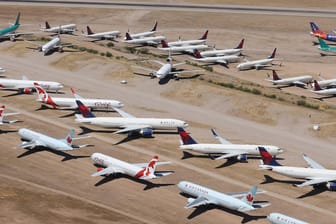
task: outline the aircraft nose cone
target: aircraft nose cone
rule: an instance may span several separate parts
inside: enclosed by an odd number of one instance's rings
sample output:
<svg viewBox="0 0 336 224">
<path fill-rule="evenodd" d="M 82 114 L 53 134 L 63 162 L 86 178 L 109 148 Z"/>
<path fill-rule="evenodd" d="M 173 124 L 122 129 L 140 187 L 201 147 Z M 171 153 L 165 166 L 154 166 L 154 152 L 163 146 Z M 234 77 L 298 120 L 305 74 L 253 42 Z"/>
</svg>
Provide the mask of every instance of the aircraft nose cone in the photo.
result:
<svg viewBox="0 0 336 224">
<path fill-rule="evenodd" d="M 188 123 L 184 122 L 183 125 L 183 127 L 188 127 L 189 126 Z"/>
<path fill-rule="evenodd" d="M 180 181 L 177 185 L 180 190 L 184 189 L 183 188 L 183 187 L 185 184 L 184 183 L 186 182 L 184 181 Z"/>
</svg>

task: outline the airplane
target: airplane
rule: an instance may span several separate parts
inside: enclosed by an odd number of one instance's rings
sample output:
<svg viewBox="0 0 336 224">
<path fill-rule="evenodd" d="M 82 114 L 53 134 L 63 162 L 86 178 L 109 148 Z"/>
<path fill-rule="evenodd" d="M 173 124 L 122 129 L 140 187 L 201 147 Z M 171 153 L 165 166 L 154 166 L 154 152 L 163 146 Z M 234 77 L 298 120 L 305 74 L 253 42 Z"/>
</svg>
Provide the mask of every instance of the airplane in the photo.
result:
<svg viewBox="0 0 336 224">
<path fill-rule="evenodd" d="M 0 108 L 0 125 L 11 124 L 16 122 L 19 120 L 4 120 L 4 117 L 9 116 L 20 114 L 19 112 L 8 113 L 4 113 L 5 107 L 5 105 L 2 105 Z"/>
<path fill-rule="evenodd" d="M 129 35 L 130 35 L 132 39 L 140 39 L 145 37 L 152 36 L 156 33 L 158 22 L 156 21 L 152 29 L 149 31 L 138 33 L 133 34 L 129 33 Z M 125 38 L 126 40 L 126 37 Z"/>
<path fill-rule="evenodd" d="M 164 130 L 176 129 L 178 127 L 187 127 L 188 125 L 187 123 L 181 120 L 166 118 L 139 118 L 129 114 L 118 108 L 114 108 L 115 111 L 119 113 L 122 117 L 96 117 L 80 100 L 76 100 L 79 110 L 81 114 L 75 114 L 76 118 L 75 121 L 79 123 L 85 123 L 93 125 L 100 126 L 106 128 L 117 128 L 122 129 L 114 132 L 115 134 L 126 133 L 130 136 L 134 134 L 139 135 L 143 137 L 152 137 L 153 131 L 157 129 Z"/>
<path fill-rule="evenodd" d="M 256 69 L 257 70 L 263 69 L 263 68 L 272 66 L 273 64 L 271 63 L 275 60 L 275 56 L 277 48 L 275 48 L 270 56 L 267 57 L 269 58 L 263 59 L 243 62 L 237 65 L 238 70 Z"/>
<path fill-rule="evenodd" d="M 269 81 L 273 83 L 273 85 L 293 86 L 304 87 L 306 87 L 312 81 L 313 77 L 309 75 L 301 76 L 286 78 L 280 78 L 274 69 L 273 71 L 272 69 L 272 75 L 273 79 L 267 79 L 267 81 Z"/>
<path fill-rule="evenodd" d="M 24 128 L 20 128 L 18 132 L 18 133 L 23 141 L 18 147 L 19 148 L 29 149 L 33 149 L 40 146 L 48 148 L 57 151 L 68 151 L 80 148 L 89 146 L 88 144 L 82 145 L 72 145 L 72 141 L 75 140 L 86 138 L 90 137 L 89 136 L 81 137 L 74 138 L 74 129 L 71 129 L 68 135 L 63 139 L 57 139 L 38 132 L 28 129 Z"/>
<path fill-rule="evenodd" d="M 308 180 L 300 184 L 296 184 L 295 186 L 300 187 L 310 186 L 317 187 L 324 185 L 328 190 L 335 191 L 336 189 L 336 170 L 332 170 L 324 168 L 324 167 L 304 154 L 303 157 L 309 166 L 309 168 L 303 167 L 297 167 L 283 166 L 276 161 L 272 156 L 266 149 L 262 147 L 258 147 L 258 149 L 262 158 L 260 168 L 266 170 L 270 170 L 276 173 L 286 176 L 299 179 L 305 179 Z"/>
<path fill-rule="evenodd" d="M 169 42 L 166 44 L 170 47 L 177 46 L 182 46 L 195 45 L 199 45 L 205 43 L 207 38 L 208 32 L 208 30 L 206 30 L 202 37 L 196 40 L 181 40 L 179 37 L 179 40 L 174 42 Z"/>
<path fill-rule="evenodd" d="M 36 100 L 46 105 L 52 106 L 55 109 L 77 109 L 76 99 L 80 99 L 83 102 L 91 109 L 110 109 L 119 108 L 123 106 L 124 105 L 120 102 L 115 100 L 101 99 L 86 99 L 75 93 L 75 91 L 72 87 L 71 90 L 74 96 L 74 98 L 57 97 L 53 97 L 48 94 L 38 83 L 34 83 L 34 86 L 38 95 L 38 99 Z"/>
<path fill-rule="evenodd" d="M 83 32 L 82 36 L 86 36 L 84 37 L 95 39 L 94 41 L 103 40 L 114 40 L 116 38 L 120 37 L 120 31 L 110 31 L 104 32 L 94 33 L 88 25 L 87 27 L 87 34 L 84 34 Z"/>
<path fill-rule="evenodd" d="M 19 94 L 29 94 L 33 92 L 34 90 L 34 83 L 39 83 L 39 85 L 43 87 L 46 91 L 53 91 L 57 92 L 64 87 L 61 83 L 50 81 L 46 81 L 30 80 L 25 76 L 23 76 L 21 80 L 19 79 L 11 79 L 1 78 L 0 81 L 0 90 L 17 90 Z"/>
<path fill-rule="evenodd" d="M 230 55 L 214 56 L 208 57 L 202 56 L 200 51 L 196 49 L 194 51 L 194 57 L 196 58 L 191 58 L 194 60 L 199 62 L 208 63 L 215 63 L 223 65 L 226 67 L 227 67 L 229 63 L 231 63 L 238 62 L 240 59 L 240 57 L 236 55 Z"/>
<path fill-rule="evenodd" d="M 52 28 L 46 20 L 45 24 L 45 28 L 41 28 L 40 30 L 44 32 L 46 32 L 58 34 L 71 34 L 75 31 L 77 30 L 76 25 L 77 24 L 71 24 L 61 25 L 53 27 Z"/>
<path fill-rule="evenodd" d="M 157 45 L 162 41 L 166 39 L 164 36 L 148 36 L 140 38 L 132 38 L 128 32 L 126 32 L 126 39 L 124 41 L 125 43 L 134 44 L 146 45 L 155 46 Z"/>
<path fill-rule="evenodd" d="M 24 32 L 26 33 L 20 32 L 22 33 L 15 32 L 20 26 L 20 21 L 19 23 L 20 17 L 20 11 L 17 15 L 16 19 L 14 24 L 10 25 L 10 26 L 0 30 L 0 39 L 9 39 L 9 40 L 13 41 L 17 40 L 15 38 L 18 36 L 26 34 L 32 34 L 32 32 Z"/>
<path fill-rule="evenodd" d="M 321 86 L 319 87 L 323 89 L 325 88 L 327 89 L 332 88 L 336 88 L 336 79 L 326 79 L 320 78 L 323 80 L 317 81 L 319 86 Z M 314 87 L 314 83 L 312 83 L 312 87 Z"/>
<path fill-rule="evenodd" d="M 317 48 L 323 51 L 334 52 L 336 52 L 336 47 L 333 47 L 327 44 L 324 40 L 319 37 L 317 37 L 319 42 L 319 47 Z"/>
<path fill-rule="evenodd" d="M 6 69 L 1 67 L 0 68 L 0 73 L 2 73 L 6 72 Z"/>
<path fill-rule="evenodd" d="M 267 218 L 271 223 L 272 224 L 310 224 L 301 220 L 299 220 L 295 218 L 278 213 L 270 213 L 267 217 Z"/>
<path fill-rule="evenodd" d="M 62 45 L 60 36 L 54 38 L 45 44 L 39 44 L 29 41 L 25 40 L 25 41 L 38 46 L 37 48 L 32 48 L 35 50 L 37 50 L 44 53 L 44 56 L 48 55 L 55 51 L 59 51 L 60 53 L 64 52 L 64 47 L 69 47 L 74 45 L 70 44 L 63 44 Z"/>
<path fill-rule="evenodd" d="M 313 85 L 314 89 L 310 91 L 312 92 L 320 95 L 331 96 L 336 95 L 336 88 L 332 88 L 322 89 L 319 84 L 316 80 L 314 80 L 314 84 Z"/>
<path fill-rule="evenodd" d="M 310 22 L 311 30 L 310 34 L 315 37 L 318 37 L 324 40 L 335 42 L 336 42 L 336 34 L 327 34 L 321 30 L 319 28 L 314 22 Z"/>
<path fill-rule="evenodd" d="M 200 52 L 201 56 L 204 57 L 220 56 L 227 55 L 237 54 L 241 54 L 241 52 L 243 48 L 244 43 L 244 39 L 242 39 L 236 48 L 229 49 L 217 50 L 217 49 L 205 51 Z"/>
<path fill-rule="evenodd" d="M 123 174 L 139 179 L 146 180 L 153 179 L 172 174 L 174 172 L 165 171 L 161 172 L 155 171 L 157 165 L 171 164 L 168 162 L 158 162 L 158 156 L 154 156 L 152 160 L 148 163 L 138 163 L 132 164 L 101 153 L 92 153 L 91 157 L 93 164 L 98 167 L 97 171 L 90 176 L 96 177 L 97 176 L 105 176 L 117 174 Z"/>
<path fill-rule="evenodd" d="M 231 159 L 233 158 L 239 161 L 247 161 L 247 155 L 255 156 L 259 156 L 258 145 L 240 144 L 234 144 L 226 140 L 217 134 L 214 129 L 211 129 L 213 136 L 222 144 L 206 144 L 202 143 L 200 144 L 195 141 L 184 129 L 179 127 L 178 131 L 181 138 L 181 142 L 180 149 L 184 151 L 191 151 L 199 153 L 208 154 L 209 156 L 214 155 L 223 154 L 215 158 L 215 160 L 226 159 Z M 263 147 L 267 148 L 272 155 L 277 155 L 283 152 L 283 150 L 276 146 L 268 145 L 263 145 Z"/>
<path fill-rule="evenodd" d="M 256 194 L 264 193 L 266 191 L 261 191 L 257 192 L 257 186 L 252 186 L 249 192 L 245 192 L 229 193 L 225 194 L 203 186 L 187 181 L 182 181 L 178 183 L 178 187 L 184 195 L 191 196 L 188 200 L 188 204 L 184 208 L 192 208 L 204 205 L 212 204 L 217 206 L 222 207 L 228 208 L 234 211 L 245 212 L 252 211 L 261 208 L 266 207 L 270 205 L 270 203 L 255 203 L 254 200 Z"/>
<path fill-rule="evenodd" d="M 202 45 L 191 45 L 173 46 L 168 46 L 167 42 L 163 40 L 161 42 L 162 47 L 158 47 L 158 49 L 171 52 L 184 52 L 192 54 L 195 49 L 200 50 L 207 49 L 210 48 L 206 45 L 200 44 Z"/>
</svg>

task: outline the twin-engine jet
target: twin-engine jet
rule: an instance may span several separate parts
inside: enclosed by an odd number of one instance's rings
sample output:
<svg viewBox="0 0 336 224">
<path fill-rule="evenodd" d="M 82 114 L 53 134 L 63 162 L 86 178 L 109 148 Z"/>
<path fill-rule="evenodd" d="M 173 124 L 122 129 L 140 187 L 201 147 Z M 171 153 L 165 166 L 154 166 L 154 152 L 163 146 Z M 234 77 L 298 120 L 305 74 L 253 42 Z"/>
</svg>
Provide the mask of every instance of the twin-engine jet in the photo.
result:
<svg viewBox="0 0 336 224">
<path fill-rule="evenodd" d="M 196 49 L 194 51 L 194 57 L 196 58 L 192 58 L 193 60 L 204 63 L 215 64 L 220 64 L 226 66 L 224 67 L 228 67 L 228 64 L 240 61 L 240 57 L 237 55 L 231 55 L 213 56 L 210 57 L 202 56 L 200 51 Z"/>
<path fill-rule="evenodd" d="M 305 87 L 310 83 L 312 82 L 313 78 L 313 77 L 309 75 L 301 76 L 286 78 L 280 78 L 274 69 L 273 71 L 272 69 L 272 75 L 273 79 L 271 80 L 267 79 L 267 81 L 269 81 L 273 83 L 273 85 L 290 86 L 296 86 L 304 88 Z"/>
<path fill-rule="evenodd" d="M 336 96 L 336 89 L 335 87 L 329 88 L 325 88 L 323 89 L 316 80 L 314 80 L 313 87 L 315 89 L 311 90 L 311 91 L 316 94 L 326 96 Z"/>
<path fill-rule="evenodd" d="M 244 39 L 242 39 L 238 45 L 237 47 L 230 49 L 222 49 L 224 50 L 217 49 L 209 50 L 200 52 L 200 55 L 203 57 L 212 57 L 228 55 L 239 54 L 241 54 L 241 52 L 243 48 L 244 43 Z"/>
<path fill-rule="evenodd" d="M 202 37 L 198 39 L 194 40 L 183 40 L 179 38 L 179 40 L 177 41 L 172 42 L 168 42 L 167 45 L 170 47 L 184 46 L 193 45 L 197 45 L 204 44 L 206 41 L 208 33 L 208 30 L 206 30 Z"/>
<path fill-rule="evenodd" d="M 106 40 L 113 40 L 119 37 L 120 37 L 120 31 L 109 31 L 96 33 L 92 31 L 92 30 L 88 25 L 87 28 L 87 33 L 82 33 L 82 36 L 89 38 L 94 39 L 93 41 Z"/>
<path fill-rule="evenodd" d="M 2 105 L 0 108 L 0 125 L 2 125 L 11 124 L 16 122 L 19 120 L 4 120 L 4 117 L 9 116 L 20 114 L 19 112 L 5 113 L 4 114 L 5 106 L 6 105 Z"/>
<path fill-rule="evenodd" d="M 77 30 L 76 24 L 69 24 L 61 25 L 53 27 L 52 28 L 46 20 L 45 25 L 45 27 L 40 29 L 41 31 L 46 32 L 57 34 L 71 34 L 75 31 Z"/>
<path fill-rule="evenodd" d="M 44 56 L 48 55 L 56 51 L 60 52 L 60 53 L 64 52 L 64 47 L 68 47 L 73 46 L 73 44 L 67 43 L 62 44 L 60 36 L 58 36 L 49 41 L 45 44 L 40 44 L 29 41 L 25 41 L 37 46 L 39 46 L 31 49 L 37 50 L 41 52 L 43 52 Z"/>
<path fill-rule="evenodd" d="M 20 26 L 20 11 L 17 16 L 14 24 L 10 25 L 10 26 L 0 30 L 0 39 L 5 39 L 13 41 L 15 41 L 17 36 L 23 35 L 26 34 L 32 34 L 32 32 L 15 32 Z"/>
<path fill-rule="evenodd" d="M 273 65 L 272 63 L 275 59 L 276 50 L 278 50 L 275 48 L 270 56 L 267 57 L 269 58 L 257 60 L 251 61 L 246 60 L 246 61 L 241 63 L 237 65 L 238 70 L 243 70 L 254 69 L 259 70 L 267 67 L 271 67 Z"/>
<path fill-rule="evenodd" d="M 139 39 L 144 38 L 149 36 L 153 36 L 156 33 L 158 22 L 156 21 L 152 29 L 148 31 L 139 33 L 132 33 L 128 32 L 131 38 L 134 39 Z M 126 40 L 126 37 L 125 38 Z"/>
<path fill-rule="evenodd" d="M 124 41 L 125 43 L 134 44 L 145 45 L 156 46 L 162 41 L 166 39 L 164 36 L 147 36 L 136 38 L 131 37 L 131 36 L 127 31 L 126 34 L 126 39 Z"/>
</svg>

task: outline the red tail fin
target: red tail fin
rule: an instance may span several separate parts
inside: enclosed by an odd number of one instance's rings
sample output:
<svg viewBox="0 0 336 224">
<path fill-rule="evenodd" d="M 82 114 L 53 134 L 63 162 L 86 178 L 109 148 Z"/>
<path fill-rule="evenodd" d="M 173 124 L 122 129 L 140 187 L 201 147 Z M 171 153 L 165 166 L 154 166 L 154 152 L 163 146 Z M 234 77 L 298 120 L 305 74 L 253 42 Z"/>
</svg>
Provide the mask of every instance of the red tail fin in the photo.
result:
<svg viewBox="0 0 336 224">
<path fill-rule="evenodd" d="M 46 30 L 47 29 L 50 29 L 51 28 L 48 22 L 46 20 L 45 25 Z"/>
<path fill-rule="evenodd" d="M 169 47 L 166 41 L 164 39 L 163 41 L 162 39 L 161 44 L 163 48 L 168 48 Z"/>
<path fill-rule="evenodd" d="M 132 40 L 132 38 L 128 32 L 126 32 L 126 40 Z"/>
<path fill-rule="evenodd" d="M 91 27 L 87 26 L 87 34 L 90 35 L 94 34 L 94 32 L 89 28 Z"/>
<path fill-rule="evenodd" d="M 157 21 L 156 21 L 153 28 L 149 31 L 152 32 L 156 31 L 158 23 Z"/>
<path fill-rule="evenodd" d="M 237 45 L 236 49 L 242 49 L 244 44 L 244 37 L 240 42 L 238 46 Z"/>
<path fill-rule="evenodd" d="M 272 53 L 268 58 L 271 58 L 269 59 L 274 58 L 275 58 L 275 56 L 277 48 L 275 48 Z"/>
<path fill-rule="evenodd" d="M 206 30 L 202 37 L 201 36 L 200 40 L 206 40 L 207 39 L 208 31 L 209 30 Z"/>
<path fill-rule="evenodd" d="M 281 80 L 281 79 L 277 74 L 275 70 L 272 70 L 273 80 Z"/>
<path fill-rule="evenodd" d="M 199 50 L 195 49 L 194 52 L 193 52 L 195 57 L 198 58 L 202 58 L 202 57 Z"/>
<path fill-rule="evenodd" d="M 318 91 L 322 90 L 322 89 L 316 80 L 314 80 L 314 91 Z"/>
<path fill-rule="evenodd" d="M 136 173 L 135 177 L 138 178 L 142 179 L 146 179 L 155 177 L 155 175 L 154 173 L 156 168 L 156 164 L 158 160 L 158 156 L 154 156 L 154 158 L 148 163 L 146 167 L 142 169 L 137 173 Z M 153 177 L 150 177 L 151 176 Z"/>
</svg>

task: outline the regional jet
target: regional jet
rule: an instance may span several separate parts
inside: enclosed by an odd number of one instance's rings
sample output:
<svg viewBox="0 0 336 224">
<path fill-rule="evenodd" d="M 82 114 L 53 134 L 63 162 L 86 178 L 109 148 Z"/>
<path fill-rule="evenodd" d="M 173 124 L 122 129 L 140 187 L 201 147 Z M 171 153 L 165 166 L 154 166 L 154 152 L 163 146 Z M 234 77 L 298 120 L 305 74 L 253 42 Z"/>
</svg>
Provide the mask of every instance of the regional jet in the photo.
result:
<svg viewBox="0 0 336 224">
<path fill-rule="evenodd" d="M 128 32 L 131 38 L 134 39 L 140 39 L 145 37 L 152 36 L 156 33 L 158 22 L 156 21 L 152 29 L 149 31 L 139 33 L 135 33 L 133 34 Z M 126 37 L 125 38 L 126 40 Z"/>
<path fill-rule="evenodd" d="M 278 213 L 270 213 L 267 217 L 267 218 L 271 223 L 272 224 L 310 224 L 301 220 L 299 220 L 295 218 Z"/>
<path fill-rule="evenodd" d="M 163 130 L 170 130 L 175 129 L 175 131 L 177 127 L 185 127 L 189 125 L 181 120 L 166 118 L 138 118 L 131 115 L 118 108 L 114 108 L 115 111 L 119 113 L 122 117 L 96 117 L 80 100 L 76 100 L 79 110 L 81 114 L 75 114 L 76 118 L 75 121 L 79 123 L 85 123 L 106 128 L 117 128 L 122 129 L 115 132 L 116 134 L 121 133 L 128 133 L 131 137 L 133 134 L 138 135 L 145 137 L 152 137 L 153 131 L 158 129 Z"/>
<path fill-rule="evenodd" d="M 291 86 L 306 87 L 312 81 L 313 77 L 309 75 L 301 76 L 286 78 L 280 78 L 274 69 L 273 71 L 272 69 L 272 75 L 273 79 L 271 80 L 267 79 L 267 81 L 269 81 L 273 83 L 273 85 Z"/>
<path fill-rule="evenodd" d="M 161 41 L 162 47 L 158 47 L 158 49 L 171 52 L 179 52 L 192 54 L 194 50 L 202 50 L 210 48 L 208 46 L 203 44 L 197 45 L 191 45 L 173 46 L 168 46 L 167 42 L 163 40 Z"/>
<path fill-rule="evenodd" d="M 126 39 L 123 41 L 126 43 L 133 44 L 148 45 L 152 46 L 156 46 L 162 41 L 166 39 L 164 36 L 147 36 L 140 38 L 132 38 L 128 32 L 126 32 Z"/>
<path fill-rule="evenodd" d="M 310 33 L 312 36 L 321 38 L 321 39 L 329 41 L 336 42 L 336 34 L 327 34 L 321 30 L 319 28 L 314 22 L 310 22 L 311 29 L 311 33 Z"/>
<path fill-rule="evenodd" d="M 208 57 L 202 56 L 200 51 L 196 49 L 195 48 L 194 53 L 195 58 L 192 58 L 193 60 L 204 63 L 216 64 L 220 64 L 226 67 L 228 67 L 228 64 L 240 61 L 240 57 L 236 55 L 230 55 L 214 56 Z"/>
<path fill-rule="evenodd" d="M 241 63 L 237 65 L 238 70 L 243 70 L 254 69 L 258 70 L 262 69 L 266 67 L 270 67 L 274 64 L 271 63 L 275 60 L 276 49 L 278 48 L 275 48 L 270 56 L 267 57 L 269 58 L 257 60 L 251 61 L 246 61 Z"/>
<path fill-rule="evenodd" d="M 2 105 L 0 108 L 0 125 L 11 124 L 16 122 L 19 120 L 4 120 L 4 117 L 9 116 L 20 114 L 19 112 L 5 113 L 4 114 L 5 106 L 6 105 Z"/>
<path fill-rule="evenodd" d="M 98 167 L 98 171 L 92 174 L 93 177 L 100 176 L 105 176 L 119 174 L 123 174 L 137 179 L 141 179 L 146 180 L 153 179 L 172 174 L 173 172 L 166 171 L 161 172 L 155 171 L 157 165 L 171 164 L 168 162 L 158 162 L 158 156 L 154 156 L 154 158 L 148 163 L 138 163 L 132 164 L 101 153 L 92 153 L 91 157 L 93 164 Z"/>
<path fill-rule="evenodd" d="M 15 23 L 6 28 L 0 30 L 0 39 L 8 39 L 12 41 L 15 41 L 15 38 L 18 36 L 26 34 L 32 34 L 32 32 L 24 32 L 26 33 L 20 32 L 22 33 L 14 32 L 19 28 L 20 24 L 20 21 L 19 23 L 20 17 L 20 12 L 19 12 L 16 18 L 16 19 Z"/>
<path fill-rule="evenodd" d="M 69 24 L 61 25 L 53 27 L 52 28 L 46 20 L 45 25 L 45 27 L 40 29 L 41 31 L 46 32 L 57 34 L 71 34 L 75 31 L 77 30 L 76 25 L 77 24 Z"/>
<path fill-rule="evenodd" d="M 208 30 L 206 30 L 202 37 L 196 40 L 182 40 L 180 37 L 178 41 L 173 42 L 169 42 L 166 44 L 170 47 L 176 46 L 180 46 L 197 45 L 204 44 L 206 41 L 208 33 Z"/>
<path fill-rule="evenodd" d="M 39 47 L 35 48 L 32 49 L 37 50 L 44 53 L 44 56 L 48 55 L 55 51 L 57 51 L 61 53 L 64 52 L 64 47 L 69 47 L 74 45 L 69 43 L 65 44 L 63 44 L 62 45 L 60 36 L 54 38 L 45 44 L 38 44 L 30 41 L 26 41 L 30 43 L 38 46 Z"/>
<path fill-rule="evenodd" d="M 200 52 L 200 53 L 202 57 L 206 57 L 221 56 L 226 55 L 241 54 L 241 52 L 243 48 L 244 43 L 244 39 L 242 39 L 236 48 L 229 49 L 225 49 L 221 50 L 216 49 L 205 51 Z"/>
<path fill-rule="evenodd" d="M 67 151 L 76 149 L 89 146 L 88 144 L 82 145 L 72 145 L 72 141 L 75 140 L 86 138 L 90 137 L 89 136 L 81 137 L 74 138 L 74 129 L 71 129 L 68 135 L 63 139 L 57 139 L 43 134 L 29 129 L 24 128 L 20 128 L 22 129 L 19 129 L 18 133 L 24 141 L 17 147 L 27 149 L 32 149 L 40 146 L 48 148 L 57 151 Z"/>
<path fill-rule="evenodd" d="M 324 167 L 304 154 L 303 156 L 304 160 L 309 164 L 309 168 L 301 167 L 295 167 L 283 166 L 277 162 L 267 150 L 263 147 L 258 147 L 260 154 L 262 158 L 262 164 L 258 166 L 262 169 L 270 170 L 276 173 L 286 176 L 299 179 L 306 179 L 307 181 L 296 185 L 297 187 L 314 186 L 318 186 L 325 185 L 329 190 L 334 191 L 336 190 L 336 170 L 332 170 L 324 168 Z"/>
<path fill-rule="evenodd" d="M 88 38 L 95 39 L 92 41 L 107 40 L 113 40 L 119 37 L 120 37 L 120 31 L 108 31 L 104 32 L 94 33 L 88 25 L 87 28 L 87 34 L 83 33 L 82 36 L 84 36 Z"/>
<path fill-rule="evenodd" d="M 229 193 L 225 194 L 203 186 L 187 181 L 182 181 L 178 183 L 178 187 L 181 191 L 183 195 L 192 196 L 188 198 L 188 203 L 184 208 L 192 208 L 204 205 L 212 204 L 220 207 L 224 207 L 229 209 L 233 211 L 246 212 L 269 206 L 271 204 L 266 202 L 256 203 L 254 201 L 256 194 L 260 193 L 264 193 L 264 191 L 257 192 L 257 186 L 252 186 L 249 192 Z"/>
<path fill-rule="evenodd" d="M 34 83 L 34 86 L 38 95 L 38 99 L 36 100 L 46 105 L 48 105 L 55 109 L 71 109 L 69 110 L 77 109 L 76 99 L 80 99 L 85 105 L 91 109 L 110 109 L 119 108 L 123 106 L 124 105 L 120 102 L 115 100 L 101 99 L 86 99 L 75 93 L 74 89 L 71 89 L 72 92 L 74 96 L 74 98 L 59 97 L 53 97 L 48 94 L 38 83 Z"/>
<path fill-rule="evenodd" d="M 200 144 L 195 141 L 184 129 L 179 127 L 178 131 L 181 138 L 181 142 L 180 149 L 184 151 L 190 151 L 204 154 L 208 154 L 209 156 L 221 154 L 223 155 L 214 158 L 215 160 L 226 159 L 231 159 L 233 158 L 239 161 L 246 161 L 248 156 L 259 156 L 258 146 L 262 146 L 260 145 L 238 144 L 234 144 L 226 140 L 217 134 L 214 129 L 210 129 L 215 137 L 221 144 Z M 277 155 L 283 152 L 283 150 L 276 146 L 270 145 L 263 145 L 263 147 L 267 148 L 272 155 Z"/>
<path fill-rule="evenodd" d="M 312 90 L 311 91 L 316 94 L 320 95 L 329 96 L 336 96 L 336 88 L 330 88 L 322 89 L 319 84 L 316 80 L 314 80 L 314 84 L 313 85 L 314 89 Z"/>
</svg>

